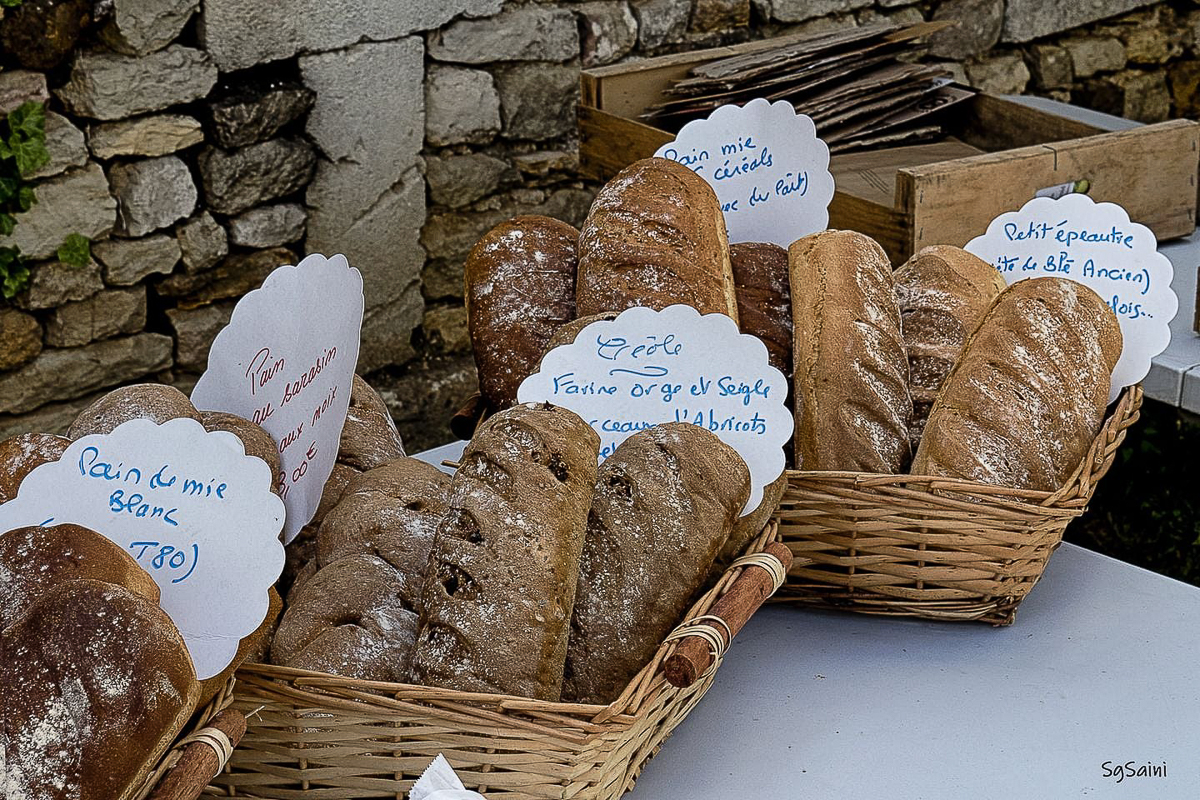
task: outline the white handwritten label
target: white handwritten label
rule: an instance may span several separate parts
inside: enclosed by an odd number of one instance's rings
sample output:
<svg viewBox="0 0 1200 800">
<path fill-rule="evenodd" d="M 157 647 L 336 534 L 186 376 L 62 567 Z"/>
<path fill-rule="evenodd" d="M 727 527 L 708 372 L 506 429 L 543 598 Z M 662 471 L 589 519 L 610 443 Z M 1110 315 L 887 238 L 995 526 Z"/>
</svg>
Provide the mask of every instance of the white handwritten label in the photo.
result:
<svg viewBox="0 0 1200 800">
<path fill-rule="evenodd" d="M 834 194 L 834 181 L 829 169 L 829 149 L 817 136 L 811 118 L 796 114 L 791 103 L 756 98 L 744 106 L 728 105 L 717 108 L 707 118 L 686 123 L 674 141 L 660 148 L 654 155 L 679 162 L 706 179 L 715 191 L 724 212 L 730 242 L 773 242 L 785 248 L 798 238 L 827 229 L 829 204 Z"/>
<path fill-rule="evenodd" d="M 0 532 L 28 526 L 74 523 L 95 530 L 125 549 L 155 580 L 161 590 L 160 604 L 183 635 L 200 680 L 218 674 L 232 661 L 240 640 L 258 628 L 269 609 L 268 591 L 281 574 L 285 553 L 278 537 L 284 521 L 284 505 L 271 490 L 273 476 L 263 459 L 246 455 L 241 440 L 229 432 L 208 432 L 195 420 L 180 417 L 160 425 L 143 418 L 124 423 L 110 433 L 87 435 L 72 443 L 60 460 L 38 466 L 24 479 L 14 500 L 0 506 Z"/>
<path fill-rule="evenodd" d="M 270 274 L 261 287 L 245 295 L 236 305 L 229 325 L 214 339 L 207 368 L 190 397 L 197 409 L 231 412 L 261 425 L 275 440 L 281 457 L 280 492 L 286 506 L 285 542 L 290 542 L 313 517 L 336 460 L 341 433 L 349 406 L 351 386 L 358 358 L 364 303 L 362 276 L 341 254 L 330 258 L 314 253 L 295 266 L 282 266 Z"/>
<path fill-rule="evenodd" d="M 1170 261 L 1158 252 L 1156 239 L 1149 228 L 1131 221 L 1126 210 L 1114 203 L 1097 203 L 1085 194 L 1073 193 L 1057 198 L 1033 198 L 1018 211 L 1001 214 L 990 223 L 986 233 L 971 240 L 965 249 L 996 266 L 1009 284 L 1023 279 L 1049 275 L 1073 279 L 1090 287 L 1110 305 L 1120 322 L 1124 342 L 1122 354 L 1112 376 L 1110 401 L 1116 398 L 1122 388 L 1142 380 L 1149 371 L 1151 359 L 1166 348 L 1170 340 L 1169 323 L 1178 311 L 1178 300 L 1171 286 L 1173 271 Z"/>
<path fill-rule="evenodd" d="M 526 379 L 517 390 L 520 403 L 545 401 L 573 410 L 592 425 L 601 438 L 601 461 L 633 433 L 664 422 L 689 422 L 708 429 L 739 452 L 749 468 L 753 490 L 743 514 L 759 506 L 765 486 L 778 478 L 784 467 L 784 446 L 791 438 L 794 422 L 786 403 L 786 381 L 782 373 L 769 365 L 765 345 L 754 336 L 741 334 L 732 319 L 722 314 L 703 315 L 688 305 L 674 305 L 658 311 L 643 307 L 629 308 L 613 320 L 593 322 L 579 333 L 573 344 L 556 348 L 545 355 L 539 371 Z"/>
</svg>

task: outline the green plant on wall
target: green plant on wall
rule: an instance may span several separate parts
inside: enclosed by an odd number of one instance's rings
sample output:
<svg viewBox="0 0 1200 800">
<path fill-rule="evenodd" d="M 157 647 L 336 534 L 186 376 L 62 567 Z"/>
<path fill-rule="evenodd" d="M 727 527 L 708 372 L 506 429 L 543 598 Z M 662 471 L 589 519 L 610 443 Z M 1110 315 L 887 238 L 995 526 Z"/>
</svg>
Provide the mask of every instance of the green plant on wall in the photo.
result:
<svg viewBox="0 0 1200 800">
<path fill-rule="evenodd" d="M 49 161 L 49 154 L 45 145 L 45 114 L 43 105 L 35 101 L 27 101 L 0 120 L 0 236 L 10 236 L 17 224 L 16 215 L 29 210 L 36 201 L 33 188 L 26 177 Z M 17 247 L 0 247 L 0 291 L 7 300 L 27 286 L 29 279 L 29 270 Z"/>
<path fill-rule="evenodd" d="M 21 5 L 24 0 L 0 0 L 0 7 L 9 8 L 15 8 Z"/>
</svg>

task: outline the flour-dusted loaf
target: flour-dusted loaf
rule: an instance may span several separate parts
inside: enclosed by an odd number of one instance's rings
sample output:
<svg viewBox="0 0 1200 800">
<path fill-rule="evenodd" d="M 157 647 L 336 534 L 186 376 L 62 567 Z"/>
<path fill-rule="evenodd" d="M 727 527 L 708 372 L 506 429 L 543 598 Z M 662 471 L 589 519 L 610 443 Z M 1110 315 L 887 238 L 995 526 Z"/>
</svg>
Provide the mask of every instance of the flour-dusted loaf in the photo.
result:
<svg viewBox="0 0 1200 800">
<path fill-rule="evenodd" d="M 72 441 L 65 437 L 43 433 L 26 433 L 11 437 L 0 443 L 0 503 L 7 502 L 16 497 L 21 483 L 28 474 L 42 464 L 58 461 Z"/>
<path fill-rule="evenodd" d="M 338 462 L 365 471 L 380 466 L 405 455 L 401 438 L 385 402 L 369 384 L 356 374 L 352 379 L 351 397 L 339 444 Z"/>
<path fill-rule="evenodd" d="M 737 321 L 738 312 L 724 219 L 719 201 L 708 183 L 685 166 L 663 158 L 647 158 L 631 164 L 601 189 L 592 205 L 579 238 L 579 270 L 576 293 L 578 313 L 581 317 L 607 311 L 622 311 L 635 305 L 659 309 L 680 303 L 692 306 L 702 313 L 723 312 Z"/>
<path fill-rule="evenodd" d="M 933 406 L 911 470 L 913 474 L 942 476 L 1023 489 L 1054 491 L 1061 487 L 1087 452 L 1103 420 L 1109 394 L 1111 375 L 1123 347 L 1118 319 L 1106 303 L 1087 286 L 1067 279 L 1044 277 L 1016 282 L 997 297 L 968 341 Z"/>
<path fill-rule="evenodd" d="M 931 407 L 945 379 L 957 360 L 964 344 L 993 300 L 1006 286 L 1003 276 L 992 265 L 960 248 L 947 245 L 934 245 L 922 249 L 895 271 L 896 296 L 900 311 L 909 367 L 909 387 L 914 407 L 909 427 L 911 446 L 917 448 Z"/>
<path fill-rule="evenodd" d="M 750 493 L 750 473 L 738 453 L 709 431 L 687 423 L 669 423 L 638 432 L 622 442 L 600 467 L 589 516 L 571 629 L 562 699 L 590 703 L 607 703 L 616 698 L 635 674 L 646 665 L 666 634 L 675 627 L 703 584 L 721 547 L 725 544 Z"/>
<path fill-rule="evenodd" d="M 80 578 L 58 584 L 30 607 L 23 616 L 0 633 L 0 753 L 4 753 L 2 795 L 17 800 L 126 800 L 141 787 L 147 773 L 177 735 L 194 709 L 200 691 L 186 646 L 168 616 L 153 602 L 119 585 Z"/>
<path fill-rule="evenodd" d="M 744 242 L 730 245 L 729 251 L 737 298 L 740 328 L 743 333 L 754 335 L 762 340 L 767 349 L 770 364 L 790 379 L 793 367 L 793 327 L 788 255 L 786 250 L 773 243 Z"/>
<path fill-rule="evenodd" d="M 468 691 L 484 691 L 555 701 L 560 695 L 571 615 L 579 574 L 579 562 L 596 476 L 599 438 L 588 424 L 569 410 L 544 404 L 523 404 L 504 411 L 485 422 L 465 450 L 451 486 L 449 509 L 439 526 L 430 561 L 413 672 L 414 682 Z"/>
<path fill-rule="evenodd" d="M 498 225 L 482 237 L 469 254 L 464 269 L 468 326 L 482 394 L 492 409 L 499 410 L 514 405 L 520 383 L 535 370 L 551 336 L 558 327 L 576 317 L 576 282 L 578 231 L 568 223 L 542 216 L 519 216 Z"/>
<path fill-rule="evenodd" d="M 144 383 L 122 387 L 111 391 L 99 398 L 80 413 L 67 432 L 68 438 L 74 440 L 86 435 L 109 433 L 121 424 L 133 419 L 150 419 L 159 424 L 171 419 L 184 417 L 201 421 L 200 415 L 187 396 L 177 389 L 169 385 Z"/>
<path fill-rule="evenodd" d="M 789 246 L 789 261 L 794 330 L 794 399 L 796 411 L 796 467 L 805 470 L 840 470 L 890 474 L 902 471 L 909 462 L 908 422 L 913 409 L 908 389 L 908 367 L 890 264 L 882 248 L 870 238 L 855 232 L 830 230 L 806 236 Z"/>
</svg>

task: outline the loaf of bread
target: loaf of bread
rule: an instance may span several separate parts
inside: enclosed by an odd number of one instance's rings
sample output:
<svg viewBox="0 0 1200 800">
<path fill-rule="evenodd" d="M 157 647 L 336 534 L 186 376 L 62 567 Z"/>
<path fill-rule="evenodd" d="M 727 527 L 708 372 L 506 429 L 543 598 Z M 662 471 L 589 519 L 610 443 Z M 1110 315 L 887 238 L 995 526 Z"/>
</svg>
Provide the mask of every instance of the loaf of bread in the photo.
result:
<svg viewBox="0 0 1200 800">
<path fill-rule="evenodd" d="M 386 405 L 376 391 L 360 376 L 354 375 L 352 383 L 351 398 L 339 445 L 338 462 L 362 471 L 370 470 L 405 455 L 402 440 Z"/>
<path fill-rule="evenodd" d="M 171 419 L 185 417 L 201 421 L 200 415 L 186 395 L 173 386 L 146 383 L 127 386 L 112 390 L 95 401 L 80 413 L 67 432 L 68 439 L 76 440 L 86 435 L 109 433 L 121 424 L 133 419 L 146 418 L 160 424 Z"/>
<path fill-rule="evenodd" d="M 717 196 L 705 180 L 675 161 L 651 157 L 631 164 L 601 189 L 590 209 L 579 238 L 579 268 L 576 297 L 579 317 L 641 305 L 658 309 L 682 302 L 704 313 L 724 313 L 738 321 L 738 311 L 724 219 Z"/>
<path fill-rule="evenodd" d="M 270 467 L 273 478 L 273 489 L 278 491 L 281 462 L 277 444 L 268 432 L 253 422 L 231 413 L 211 411 L 198 412 L 206 431 L 223 431 L 235 434 L 242 442 L 247 455 L 261 458 Z"/>
<path fill-rule="evenodd" d="M 909 387 L 914 407 L 909 426 L 910 443 L 913 449 L 917 448 L 931 407 L 946 377 L 957 360 L 964 344 L 995 297 L 1005 288 L 1006 284 L 998 270 L 978 257 L 960 248 L 947 245 L 934 245 L 921 250 L 894 272 L 897 302 L 899 306 L 909 367 Z"/>
<path fill-rule="evenodd" d="M 741 332 L 755 336 L 762 340 L 768 351 L 769 363 L 790 379 L 792 373 L 793 327 L 788 252 L 776 244 L 747 242 L 729 245 L 730 257 L 737 298 L 739 320 Z"/>
<path fill-rule="evenodd" d="M 183 727 L 196 705 L 199 689 L 185 643 L 167 615 L 153 602 L 118 585 L 87 579 L 61 582 L 33 604 L 21 618 L 0 632 L 0 733 L 0 753 L 4 753 L 3 797 L 31 800 L 126 800 L 140 789 L 145 777 Z"/>
<path fill-rule="evenodd" d="M 913 474 L 941 476 L 1024 489 L 1054 491 L 1062 486 L 1086 454 L 1104 418 L 1113 370 L 1122 351 L 1122 336 L 1116 315 L 1092 289 L 1068 279 L 1045 277 L 1016 282 L 997 297 L 969 339 L 934 404 L 911 470 Z"/>
<path fill-rule="evenodd" d="M 586 422 L 570 411 L 545 404 L 522 404 L 500 413 L 485 422 L 465 450 L 451 486 L 448 511 L 439 525 L 426 580 L 420 631 L 413 663 L 414 682 L 455 689 L 509 694 L 548 700 L 559 699 L 571 616 L 579 572 L 579 562 L 596 475 L 599 437 Z"/>
<path fill-rule="evenodd" d="M 52 434 L 38 433 L 26 433 L 11 437 L 0 443 L 0 503 L 8 502 L 17 496 L 20 484 L 29 473 L 42 464 L 58 461 L 71 443 L 70 439 Z"/>
<path fill-rule="evenodd" d="M 494 411 L 514 405 L 520 383 L 534 371 L 554 330 L 576 316 L 576 282 L 578 231 L 570 224 L 542 216 L 518 216 L 491 229 L 471 250 L 464 267 L 468 327 L 483 396 Z"/>
<path fill-rule="evenodd" d="M 607 703 L 616 698 L 635 674 L 646 665 L 665 636 L 675 627 L 703 584 L 721 547 L 725 544 L 750 494 L 750 473 L 739 455 L 710 431 L 685 423 L 669 423 L 638 432 L 622 442 L 600 467 L 589 516 L 572 621 L 562 699 L 588 703 Z"/>
<path fill-rule="evenodd" d="M 578 318 L 562 325 L 556 329 L 546 346 L 546 353 L 558 347 L 573 343 L 584 328 L 596 321 L 611 321 L 618 316 L 620 312 L 602 312 L 595 314 Z"/>
<path fill-rule="evenodd" d="M 908 422 L 913 409 L 908 389 L 908 367 L 890 264 L 882 248 L 870 238 L 855 232 L 830 230 L 806 236 L 789 246 L 789 261 L 794 330 L 794 382 L 796 463 L 797 469 L 894 473 L 902 472 L 909 462 Z"/>
<path fill-rule="evenodd" d="M 763 499 L 758 507 L 737 519 L 729 536 L 714 562 L 713 573 L 716 578 L 727 569 L 732 562 L 742 555 L 749 544 L 760 535 L 767 524 L 778 509 L 788 484 L 786 472 L 771 483 L 765 486 Z"/>
</svg>

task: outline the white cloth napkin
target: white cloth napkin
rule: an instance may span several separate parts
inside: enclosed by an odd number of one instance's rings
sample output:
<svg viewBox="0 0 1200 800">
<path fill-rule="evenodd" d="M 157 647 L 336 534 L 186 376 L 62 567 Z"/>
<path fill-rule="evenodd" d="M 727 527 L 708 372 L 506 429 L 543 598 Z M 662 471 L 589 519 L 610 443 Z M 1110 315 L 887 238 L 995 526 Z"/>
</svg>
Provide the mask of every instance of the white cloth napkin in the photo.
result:
<svg viewBox="0 0 1200 800">
<path fill-rule="evenodd" d="M 418 779 L 409 794 L 409 800 L 485 800 L 483 795 L 466 789 L 443 755 L 439 753 Z"/>
</svg>

